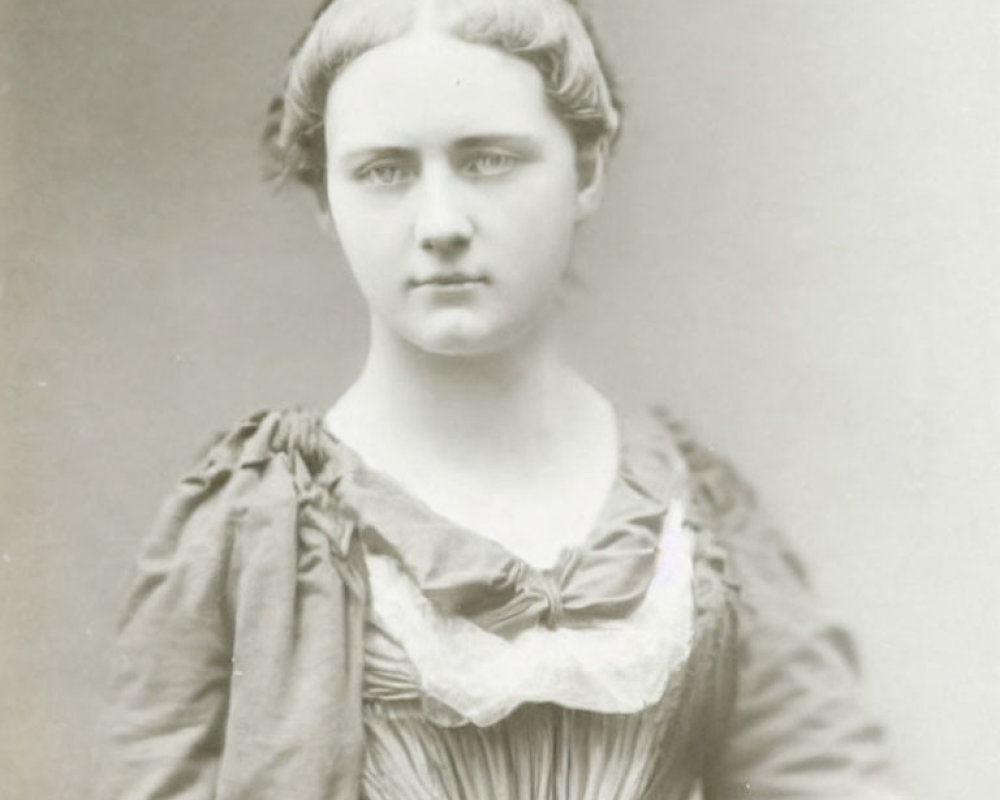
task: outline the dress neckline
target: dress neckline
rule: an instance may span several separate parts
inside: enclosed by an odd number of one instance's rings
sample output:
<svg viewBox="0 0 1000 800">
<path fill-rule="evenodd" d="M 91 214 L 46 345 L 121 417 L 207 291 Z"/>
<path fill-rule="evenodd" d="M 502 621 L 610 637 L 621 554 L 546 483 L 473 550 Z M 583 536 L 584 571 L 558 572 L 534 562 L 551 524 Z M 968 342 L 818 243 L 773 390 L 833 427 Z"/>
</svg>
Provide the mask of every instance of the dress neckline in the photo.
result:
<svg viewBox="0 0 1000 800">
<path fill-rule="evenodd" d="M 382 490 L 387 495 L 394 496 L 401 503 L 409 504 L 421 519 L 434 520 L 457 535 L 481 541 L 485 547 L 495 546 L 507 556 L 523 563 L 525 569 L 541 571 L 552 568 L 561 555 L 557 553 L 554 563 L 547 566 L 539 566 L 517 553 L 502 542 L 452 518 L 416 493 L 403 482 L 384 470 L 372 466 L 359 451 L 343 440 L 328 426 L 326 414 L 319 417 L 323 434 L 349 463 L 351 470 L 361 476 L 364 483 Z M 564 546 L 561 550 L 583 548 L 606 525 L 614 507 L 616 496 L 623 491 L 622 482 L 635 445 L 634 420 L 623 417 L 612 404 L 615 444 L 615 464 L 613 474 L 604 491 L 604 498 L 585 532 L 577 539 Z"/>
<path fill-rule="evenodd" d="M 666 514 L 681 498 L 685 475 L 684 462 L 665 427 L 649 415 L 623 417 L 615 411 L 618 434 L 618 469 L 592 528 L 577 544 L 565 547 L 550 568 L 538 569 L 496 540 L 465 527 L 439 513 L 389 475 L 368 465 L 361 455 L 330 431 L 321 416 L 316 420 L 327 443 L 335 451 L 339 465 L 336 492 L 340 506 L 348 510 L 369 553 L 392 556 L 428 598 L 448 612 L 462 614 L 492 632 L 509 635 L 534 625 L 581 624 L 596 617 L 617 617 L 628 613 L 642 600 L 655 569 L 659 535 Z"/>
</svg>

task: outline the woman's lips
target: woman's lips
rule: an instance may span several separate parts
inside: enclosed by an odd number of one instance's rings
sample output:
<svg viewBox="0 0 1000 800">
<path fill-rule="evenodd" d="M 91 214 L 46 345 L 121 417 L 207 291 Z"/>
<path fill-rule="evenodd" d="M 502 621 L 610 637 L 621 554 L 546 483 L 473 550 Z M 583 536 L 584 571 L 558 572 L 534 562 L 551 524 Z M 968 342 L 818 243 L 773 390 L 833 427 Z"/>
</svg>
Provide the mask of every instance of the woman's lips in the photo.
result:
<svg viewBox="0 0 1000 800">
<path fill-rule="evenodd" d="M 485 284 L 489 283 L 489 279 L 485 276 L 465 273 L 448 273 L 435 275 L 420 279 L 411 279 L 409 283 L 412 288 L 429 287 L 453 287 L 458 288 L 478 284 Z"/>
</svg>

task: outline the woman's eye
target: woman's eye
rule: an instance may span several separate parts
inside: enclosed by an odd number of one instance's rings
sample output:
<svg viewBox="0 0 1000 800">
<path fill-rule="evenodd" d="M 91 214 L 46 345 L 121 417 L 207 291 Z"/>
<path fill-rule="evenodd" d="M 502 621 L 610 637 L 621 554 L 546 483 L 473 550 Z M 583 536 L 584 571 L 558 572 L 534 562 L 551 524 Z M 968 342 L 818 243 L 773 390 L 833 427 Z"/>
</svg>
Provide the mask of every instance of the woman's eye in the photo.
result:
<svg viewBox="0 0 1000 800">
<path fill-rule="evenodd" d="M 489 177 L 502 175 L 510 171 L 518 162 L 518 158 L 508 153 L 496 152 L 478 154 L 466 163 L 465 170 L 468 174 L 478 177 Z"/>
<path fill-rule="evenodd" d="M 360 168 L 354 176 L 363 183 L 378 186 L 389 186 L 401 183 L 408 179 L 410 173 L 404 166 L 393 163 L 377 163 Z"/>
</svg>

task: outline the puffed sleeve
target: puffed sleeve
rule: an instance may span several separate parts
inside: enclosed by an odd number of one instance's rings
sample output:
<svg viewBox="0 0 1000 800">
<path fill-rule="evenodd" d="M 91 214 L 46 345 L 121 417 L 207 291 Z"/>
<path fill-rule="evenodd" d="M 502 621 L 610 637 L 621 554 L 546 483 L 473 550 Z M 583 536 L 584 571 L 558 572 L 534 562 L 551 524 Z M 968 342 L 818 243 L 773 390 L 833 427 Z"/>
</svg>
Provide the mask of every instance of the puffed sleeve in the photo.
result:
<svg viewBox="0 0 1000 800">
<path fill-rule="evenodd" d="M 103 731 L 97 798 L 109 800 L 249 800 L 294 797 L 298 800 L 356 800 L 363 743 L 360 713 L 360 688 L 364 594 L 360 553 L 339 521 L 328 486 L 332 483 L 312 420 L 284 413 L 264 411 L 219 438 L 165 502 L 152 529 L 141 546 L 118 637 L 109 707 Z"/>
<path fill-rule="evenodd" d="M 710 757 L 703 783 L 705 800 L 785 800 L 887 800 L 894 797 L 884 730 L 865 707 L 862 697 L 855 649 L 847 632 L 829 618 L 814 594 L 801 561 L 785 539 L 764 519 L 752 490 L 723 459 L 694 440 L 683 428 L 673 425 L 691 470 L 696 514 L 712 528 L 727 553 L 728 565 L 736 586 L 735 690 L 720 744 Z"/>
</svg>

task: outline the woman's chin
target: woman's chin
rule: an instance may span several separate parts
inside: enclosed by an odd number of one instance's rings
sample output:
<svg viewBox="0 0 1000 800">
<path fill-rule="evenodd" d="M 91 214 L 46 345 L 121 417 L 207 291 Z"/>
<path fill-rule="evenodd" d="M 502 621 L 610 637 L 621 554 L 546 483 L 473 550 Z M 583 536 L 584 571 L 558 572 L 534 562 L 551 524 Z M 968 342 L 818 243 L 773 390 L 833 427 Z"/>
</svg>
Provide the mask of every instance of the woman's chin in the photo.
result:
<svg viewBox="0 0 1000 800">
<path fill-rule="evenodd" d="M 517 330 L 513 330 L 484 319 L 467 316 L 449 315 L 448 319 L 437 319 L 415 331 L 410 331 L 407 338 L 413 346 L 429 354 L 454 357 L 484 357 L 498 354 L 512 348 L 520 338 Z"/>
<path fill-rule="evenodd" d="M 423 336 L 411 341 L 418 348 L 428 354 L 453 357 L 483 357 L 495 354 L 507 349 L 507 343 L 493 336 L 473 333 L 469 331 L 450 331 L 430 336 Z"/>
</svg>

